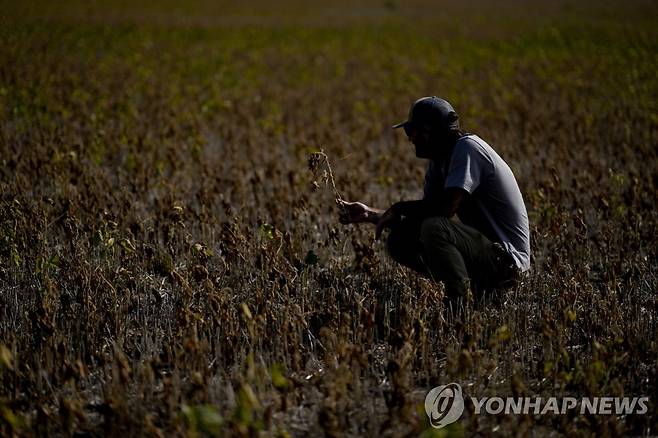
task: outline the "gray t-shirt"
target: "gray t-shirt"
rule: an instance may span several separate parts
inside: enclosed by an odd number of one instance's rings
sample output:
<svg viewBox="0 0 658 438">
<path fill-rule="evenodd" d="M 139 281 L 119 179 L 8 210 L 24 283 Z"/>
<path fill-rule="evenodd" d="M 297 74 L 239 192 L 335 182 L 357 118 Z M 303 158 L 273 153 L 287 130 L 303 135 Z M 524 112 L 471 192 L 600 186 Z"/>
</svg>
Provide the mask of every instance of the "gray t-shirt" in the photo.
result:
<svg viewBox="0 0 658 438">
<path fill-rule="evenodd" d="M 513 257 L 518 267 L 523 271 L 529 270 L 530 264 L 529 224 L 524 202 L 516 180 L 509 166 L 486 142 L 476 135 L 469 134 L 459 139 L 456 143 L 450 160 L 444 164 L 431 160 L 425 177 L 424 199 L 435 199 L 444 188 L 457 187 L 466 190 L 470 195 L 471 208 L 460 208 L 458 215 L 460 221 L 477 229 L 490 238 L 501 243 Z"/>
</svg>

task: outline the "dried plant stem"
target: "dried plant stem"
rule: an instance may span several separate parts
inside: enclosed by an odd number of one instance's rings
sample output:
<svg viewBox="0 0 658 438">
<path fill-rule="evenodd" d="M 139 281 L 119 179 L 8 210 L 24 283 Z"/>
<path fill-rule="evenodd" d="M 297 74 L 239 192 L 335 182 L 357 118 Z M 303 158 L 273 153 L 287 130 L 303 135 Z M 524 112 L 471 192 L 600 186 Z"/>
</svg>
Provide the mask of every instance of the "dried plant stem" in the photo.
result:
<svg viewBox="0 0 658 438">
<path fill-rule="evenodd" d="M 319 152 L 312 153 L 309 157 L 309 168 L 313 173 L 315 177 L 319 168 L 324 165 L 325 169 L 325 174 L 323 178 L 325 185 L 329 182 L 331 183 L 331 187 L 336 200 L 342 202 L 336 202 L 341 206 L 341 210 L 345 208 L 341 203 L 344 202 L 342 197 L 336 186 L 335 180 L 328 156 L 322 148 Z"/>
<path fill-rule="evenodd" d="M 335 181 L 330 163 L 328 156 L 325 154 L 323 150 L 321 150 L 320 153 L 323 157 L 326 165 L 329 176 L 329 179 L 331 183 L 333 191 L 337 200 L 343 201 L 342 197 L 336 186 Z"/>
</svg>

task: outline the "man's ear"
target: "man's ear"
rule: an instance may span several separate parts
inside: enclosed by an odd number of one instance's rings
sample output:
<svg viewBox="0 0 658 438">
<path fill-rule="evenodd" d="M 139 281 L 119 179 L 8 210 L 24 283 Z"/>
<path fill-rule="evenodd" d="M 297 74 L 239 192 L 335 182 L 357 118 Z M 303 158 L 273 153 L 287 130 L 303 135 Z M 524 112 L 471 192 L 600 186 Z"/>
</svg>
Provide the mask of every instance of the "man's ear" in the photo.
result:
<svg viewBox="0 0 658 438">
<path fill-rule="evenodd" d="M 437 140 L 437 138 L 433 129 L 429 126 L 426 126 L 426 125 L 421 127 L 421 132 L 423 137 L 431 142 L 433 142 Z"/>
</svg>

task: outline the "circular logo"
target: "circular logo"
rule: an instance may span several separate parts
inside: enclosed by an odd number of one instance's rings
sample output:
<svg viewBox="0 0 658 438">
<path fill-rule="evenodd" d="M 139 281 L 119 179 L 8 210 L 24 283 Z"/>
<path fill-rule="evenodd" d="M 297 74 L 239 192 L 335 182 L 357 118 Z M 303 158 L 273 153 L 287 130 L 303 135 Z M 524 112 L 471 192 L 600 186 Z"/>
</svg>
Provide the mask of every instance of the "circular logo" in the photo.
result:
<svg viewBox="0 0 658 438">
<path fill-rule="evenodd" d="M 461 386 L 455 382 L 450 384 L 433 388 L 427 395 L 425 399 L 425 411 L 429 418 L 432 427 L 437 428 L 441 428 L 458 420 L 464 412 L 464 401 Z"/>
</svg>

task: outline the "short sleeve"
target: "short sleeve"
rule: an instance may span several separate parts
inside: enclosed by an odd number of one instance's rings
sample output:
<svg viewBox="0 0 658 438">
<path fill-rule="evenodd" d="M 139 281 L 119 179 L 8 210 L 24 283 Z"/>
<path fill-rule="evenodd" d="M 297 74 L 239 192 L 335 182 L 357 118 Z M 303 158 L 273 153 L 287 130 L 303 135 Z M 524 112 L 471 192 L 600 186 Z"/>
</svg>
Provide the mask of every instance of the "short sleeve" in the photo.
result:
<svg viewBox="0 0 658 438">
<path fill-rule="evenodd" d="M 469 194 L 476 190 L 486 176 L 492 171 L 493 165 L 491 161 L 477 143 L 470 141 L 461 141 L 456 144 L 452 155 L 447 174 L 445 184 L 445 188 L 457 187 L 466 190 Z"/>
</svg>

